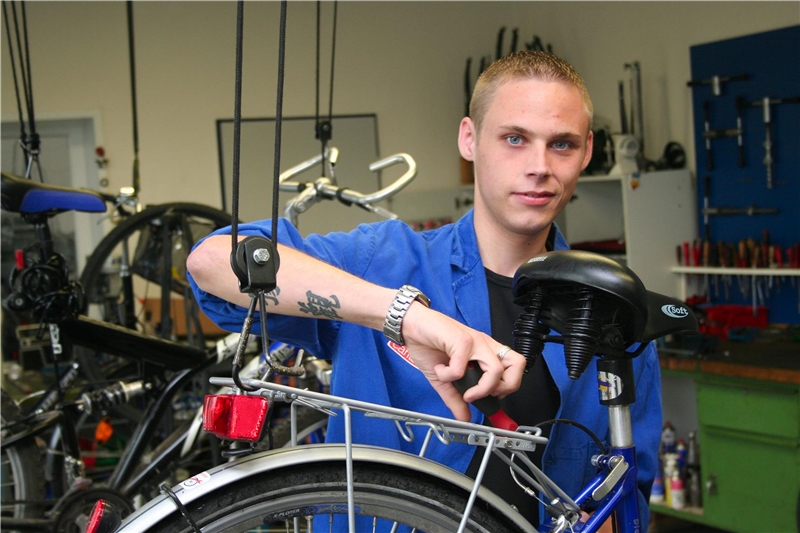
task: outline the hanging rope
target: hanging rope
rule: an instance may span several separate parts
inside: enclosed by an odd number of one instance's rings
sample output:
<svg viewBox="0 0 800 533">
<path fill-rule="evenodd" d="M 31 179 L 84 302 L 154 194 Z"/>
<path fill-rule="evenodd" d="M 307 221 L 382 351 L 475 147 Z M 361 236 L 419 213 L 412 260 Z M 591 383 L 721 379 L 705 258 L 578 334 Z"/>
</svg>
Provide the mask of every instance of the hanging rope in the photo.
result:
<svg viewBox="0 0 800 533">
<path fill-rule="evenodd" d="M 240 281 L 240 288 L 243 280 L 238 263 L 239 244 L 238 239 L 238 212 L 240 181 L 239 167 L 240 157 L 241 125 L 242 62 L 243 50 L 243 0 L 239 0 L 237 12 L 236 63 L 233 164 L 232 225 L 232 243 L 231 262 L 233 269 Z M 277 255 L 279 189 L 283 94 L 284 90 L 286 16 L 287 0 L 282 0 L 281 5 L 276 116 L 272 214 L 272 236 L 273 250 Z M 263 355 L 273 369 L 277 369 L 268 356 L 268 341 L 269 337 L 266 311 L 267 305 L 265 289 L 259 288 L 257 284 L 249 284 L 252 300 L 245 319 L 240 342 L 232 363 L 232 378 L 237 387 L 242 390 L 253 390 L 242 383 L 239 374 L 242 362 L 243 351 L 255 313 L 256 305 L 261 307 L 260 319 Z M 279 365 L 279 372 L 291 375 L 299 375 L 304 371 L 301 367 L 293 369 Z M 245 257 L 245 269 L 249 269 L 248 263 L 251 258 Z M 257 283 L 268 281 L 262 277 Z M 245 247 L 245 254 L 247 240 L 241 242 Z M 276 262 L 274 274 L 278 272 Z M 276 256 L 270 261 L 278 261 Z M 251 288 L 257 288 L 255 293 Z"/>
<path fill-rule="evenodd" d="M 30 179 L 34 163 L 38 167 L 40 181 L 43 181 L 43 175 L 39 159 L 40 147 L 40 139 L 36 130 L 33 100 L 31 68 L 25 4 L 20 2 L 22 23 L 20 27 L 16 6 L 13 2 L 9 2 L 11 9 L 11 17 L 9 17 L 6 7 L 6 2 L 3 2 L 3 14 L 9 49 L 16 98 L 20 124 L 20 145 L 26 157 L 26 164 L 25 177 Z M 16 41 L 16 46 L 19 63 L 19 77 L 25 102 L 25 112 L 23 110 L 15 59 L 14 54 L 14 41 Z M 14 34 L 15 38 L 13 41 L 9 19 L 13 18 Z M 27 113 L 29 134 L 26 130 L 24 114 Z"/>
<path fill-rule="evenodd" d="M 338 0 L 334 0 L 333 11 L 333 25 L 332 34 L 331 57 L 330 82 L 329 91 L 329 109 L 328 118 L 329 122 L 332 121 L 333 94 L 334 82 L 334 73 L 336 41 L 338 6 Z"/>
<path fill-rule="evenodd" d="M 237 7 L 236 57 L 235 62 L 235 87 L 233 157 L 232 194 L 232 204 L 231 208 L 232 218 L 232 230 L 231 234 L 232 240 L 232 255 L 235 251 L 237 246 L 238 238 L 239 176 L 240 150 L 241 115 L 242 71 L 243 39 L 243 14 L 244 4 L 243 0 L 239 0 Z"/>
<path fill-rule="evenodd" d="M 20 126 L 21 129 L 20 140 L 23 144 L 27 136 L 25 125 L 25 120 L 22 108 L 17 76 L 16 66 L 16 62 L 13 50 L 14 48 L 7 13 L 6 2 L 2 2 L 2 10 L 7 38 L 13 79 Z"/>
<path fill-rule="evenodd" d="M 286 22 L 287 0 L 282 0 L 281 5 L 280 33 L 279 38 L 278 80 L 277 93 L 276 111 L 274 164 L 273 187 L 272 222 L 272 234 L 273 240 L 277 246 L 278 230 L 277 221 L 278 217 L 280 173 L 281 139 L 282 123 L 282 113 L 284 86 L 285 56 L 285 44 Z"/>
<path fill-rule="evenodd" d="M 134 195 L 138 195 L 140 187 L 139 158 L 138 116 L 136 82 L 135 57 L 134 29 L 133 18 L 133 4 L 132 0 L 127 0 L 127 18 L 129 53 L 130 77 L 131 84 L 132 106 L 133 136 L 134 153 L 133 168 L 133 183 Z"/>
<path fill-rule="evenodd" d="M 315 111 L 315 137 L 321 141 L 322 175 L 326 176 L 325 153 L 327 145 L 332 136 L 332 118 L 334 75 L 336 34 L 338 7 L 338 0 L 334 0 L 333 5 L 333 20 L 330 81 L 329 90 L 329 99 L 328 118 L 325 122 L 320 120 L 320 88 L 321 84 L 320 75 L 321 22 L 321 1 L 317 0 L 317 14 L 316 26 L 316 88 Z"/>
</svg>

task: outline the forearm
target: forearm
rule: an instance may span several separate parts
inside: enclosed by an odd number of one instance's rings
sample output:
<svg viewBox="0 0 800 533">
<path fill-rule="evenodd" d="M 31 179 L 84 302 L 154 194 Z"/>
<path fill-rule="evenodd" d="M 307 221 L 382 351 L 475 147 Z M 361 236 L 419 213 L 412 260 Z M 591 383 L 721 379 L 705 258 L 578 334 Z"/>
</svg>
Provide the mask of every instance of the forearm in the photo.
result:
<svg viewBox="0 0 800 533">
<path fill-rule="evenodd" d="M 488 395 L 504 396 L 519 387 L 526 360 L 516 352 L 508 352 L 501 362 L 497 355 L 502 345 L 487 335 L 474 330 L 443 314 L 414 301 L 410 306 L 402 322 L 401 332 L 414 362 L 457 417 L 469 421 L 470 413 L 466 403 Z M 267 298 L 267 312 L 291 316 L 339 320 L 382 331 L 385 317 L 399 287 L 386 288 L 373 284 L 292 248 L 279 245 L 280 264 L 276 288 Z M 194 281 L 201 290 L 243 307 L 250 306 L 250 295 L 240 293 L 237 279 L 230 267 L 230 236 L 222 235 L 207 238 L 188 256 L 187 267 Z M 452 382 L 462 376 L 470 359 L 476 361 L 484 372 L 478 384 L 469 389 L 462 397 Z M 398 280 L 400 286 L 405 280 Z"/>
<path fill-rule="evenodd" d="M 397 289 L 381 287 L 361 279 L 290 247 L 279 244 L 280 267 L 277 274 L 277 287 L 267 297 L 268 312 L 286 315 L 339 320 L 355 323 L 381 331 L 384 318 Z M 240 292 L 237 278 L 230 267 L 230 237 L 225 235 L 208 237 L 190 255 L 187 261 L 187 268 L 200 289 L 229 302 L 245 307 L 250 305 L 250 295 Z"/>
</svg>

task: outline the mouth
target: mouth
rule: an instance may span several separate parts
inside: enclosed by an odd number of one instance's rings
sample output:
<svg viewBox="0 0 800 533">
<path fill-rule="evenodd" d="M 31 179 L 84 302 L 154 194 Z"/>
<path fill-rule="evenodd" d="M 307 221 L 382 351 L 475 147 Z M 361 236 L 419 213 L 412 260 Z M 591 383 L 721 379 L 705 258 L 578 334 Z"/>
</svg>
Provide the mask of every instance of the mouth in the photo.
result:
<svg viewBox="0 0 800 533">
<path fill-rule="evenodd" d="M 554 193 L 543 191 L 527 191 L 525 192 L 514 193 L 514 196 L 527 205 L 540 206 L 548 203 L 555 197 Z"/>
</svg>

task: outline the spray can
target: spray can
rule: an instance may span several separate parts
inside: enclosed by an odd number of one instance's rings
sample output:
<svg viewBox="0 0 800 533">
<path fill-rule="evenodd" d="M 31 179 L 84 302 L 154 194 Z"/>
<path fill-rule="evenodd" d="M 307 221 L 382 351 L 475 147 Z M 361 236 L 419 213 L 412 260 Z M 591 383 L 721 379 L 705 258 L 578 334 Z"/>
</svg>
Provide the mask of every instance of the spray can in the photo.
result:
<svg viewBox="0 0 800 533">
<path fill-rule="evenodd" d="M 676 437 L 675 430 L 670 421 L 667 421 L 662 430 L 660 446 L 660 454 L 663 455 L 668 453 L 672 453 L 676 451 Z"/>
<path fill-rule="evenodd" d="M 687 456 L 687 447 L 683 439 L 678 439 L 676 446 L 676 451 L 678 463 L 678 468 L 681 475 L 684 479 L 686 474 Z"/>
</svg>

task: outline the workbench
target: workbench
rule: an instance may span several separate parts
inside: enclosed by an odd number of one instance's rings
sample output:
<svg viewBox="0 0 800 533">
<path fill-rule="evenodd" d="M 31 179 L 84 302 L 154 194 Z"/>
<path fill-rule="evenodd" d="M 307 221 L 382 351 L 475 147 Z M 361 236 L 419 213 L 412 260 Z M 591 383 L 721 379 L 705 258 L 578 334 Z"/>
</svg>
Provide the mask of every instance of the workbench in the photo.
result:
<svg viewBox="0 0 800 533">
<path fill-rule="evenodd" d="M 747 343 L 721 341 L 712 353 L 697 357 L 678 357 L 661 355 L 662 376 L 689 378 L 695 386 L 703 500 L 702 508 L 673 509 L 662 504 L 651 504 L 651 511 L 734 532 L 748 533 L 757 532 L 772 533 L 797 532 L 800 512 L 800 343 L 786 338 Z"/>
</svg>

